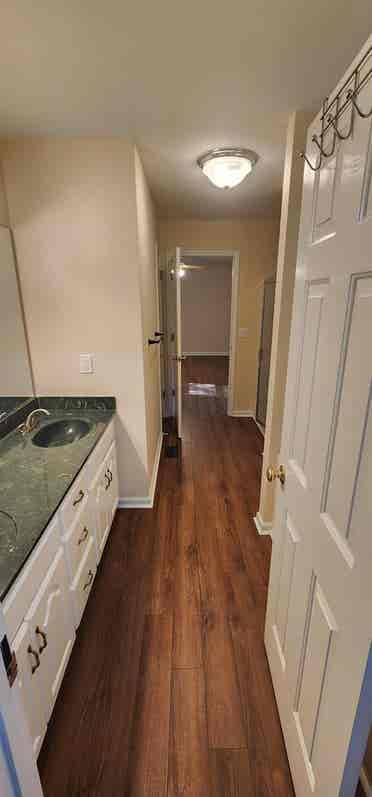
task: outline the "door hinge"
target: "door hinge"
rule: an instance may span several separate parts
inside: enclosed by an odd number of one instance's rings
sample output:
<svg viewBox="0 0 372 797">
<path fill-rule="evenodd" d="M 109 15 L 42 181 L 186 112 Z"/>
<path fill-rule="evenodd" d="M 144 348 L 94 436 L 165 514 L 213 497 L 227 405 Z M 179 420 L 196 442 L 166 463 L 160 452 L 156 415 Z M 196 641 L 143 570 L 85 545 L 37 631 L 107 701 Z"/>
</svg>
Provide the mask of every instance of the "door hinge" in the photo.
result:
<svg viewBox="0 0 372 797">
<path fill-rule="evenodd" d="M 163 389 L 162 394 L 163 399 L 167 398 L 166 397 L 166 391 L 167 390 Z"/>
<path fill-rule="evenodd" d="M 172 390 L 172 396 L 174 397 L 176 396 L 176 392 L 174 388 Z"/>
<path fill-rule="evenodd" d="M 174 342 L 175 340 L 175 333 L 171 333 L 170 336 L 170 342 Z"/>
<path fill-rule="evenodd" d="M 17 660 L 14 651 L 11 651 L 8 639 L 5 634 L 0 644 L 2 656 L 8 680 L 10 687 L 14 684 L 17 676 L 18 670 Z"/>
</svg>

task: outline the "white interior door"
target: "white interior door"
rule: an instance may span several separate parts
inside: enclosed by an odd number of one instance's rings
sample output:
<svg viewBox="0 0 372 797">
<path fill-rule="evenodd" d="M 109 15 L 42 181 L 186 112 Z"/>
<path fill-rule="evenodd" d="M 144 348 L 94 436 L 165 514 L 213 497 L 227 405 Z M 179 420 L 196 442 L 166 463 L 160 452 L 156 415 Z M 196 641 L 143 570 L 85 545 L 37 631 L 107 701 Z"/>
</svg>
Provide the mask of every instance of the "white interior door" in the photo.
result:
<svg viewBox="0 0 372 797">
<path fill-rule="evenodd" d="M 175 250 L 168 250 L 167 256 L 167 342 L 170 389 L 171 393 L 171 414 L 175 419 L 176 428 L 178 437 L 182 439 L 182 363 L 183 359 L 182 350 L 181 317 L 181 279 L 179 273 L 181 261 L 181 252 L 180 247 L 176 247 Z"/>
<path fill-rule="evenodd" d="M 355 114 L 353 137 L 345 141 L 338 140 L 333 157 L 326 158 L 320 171 L 314 172 L 306 164 L 283 431 L 281 461 L 287 473 L 284 487 L 278 483 L 273 534 L 273 550 L 265 634 L 265 641 L 297 796 L 338 797 L 371 641 L 372 593 L 372 411 L 372 360 L 370 351 L 372 336 L 372 117 L 366 120 Z M 320 130 L 320 114 L 308 132 L 307 153 L 314 163 L 318 151 L 311 137 Z M 372 80 L 359 94 L 359 105 L 366 111 L 372 108 Z M 340 131 L 345 134 L 352 116 L 350 109 L 342 116 Z M 325 143 L 328 152 L 332 144 L 332 127 Z M 361 75 L 372 68 L 370 56 Z"/>
</svg>

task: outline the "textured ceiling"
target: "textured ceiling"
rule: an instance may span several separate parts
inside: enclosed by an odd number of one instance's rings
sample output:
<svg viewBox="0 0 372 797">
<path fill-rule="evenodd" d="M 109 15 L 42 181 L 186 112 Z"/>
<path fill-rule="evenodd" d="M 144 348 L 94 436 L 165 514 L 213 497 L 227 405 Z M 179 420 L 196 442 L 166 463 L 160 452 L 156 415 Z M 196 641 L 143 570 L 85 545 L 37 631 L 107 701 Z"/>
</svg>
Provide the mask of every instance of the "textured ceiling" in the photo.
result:
<svg viewBox="0 0 372 797">
<path fill-rule="evenodd" d="M 164 0 L 156 3 L 145 0 L 99 0 L 32 3 L 28 0 L 14 0 L 2 5 L 0 40 L 0 133 L 69 133 L 129 135 L 138 143 L 160 215 L 214 217 L 275 213 L 279 205 L 287 113 L 297 108 L 317 108 L 325 94 L 329 92 L 367 38 L 372 28 L 372 8 L 370 0 L 310 0 L 230 0 L 229 4 L 208 0 L 183 2 Z M 255 150 L 261 157 L 252 175 L 241 186 L 228 193 L 212 187 L 195 164 L 196 157 L 211 146 L 242 145 Z"/>
</svg>

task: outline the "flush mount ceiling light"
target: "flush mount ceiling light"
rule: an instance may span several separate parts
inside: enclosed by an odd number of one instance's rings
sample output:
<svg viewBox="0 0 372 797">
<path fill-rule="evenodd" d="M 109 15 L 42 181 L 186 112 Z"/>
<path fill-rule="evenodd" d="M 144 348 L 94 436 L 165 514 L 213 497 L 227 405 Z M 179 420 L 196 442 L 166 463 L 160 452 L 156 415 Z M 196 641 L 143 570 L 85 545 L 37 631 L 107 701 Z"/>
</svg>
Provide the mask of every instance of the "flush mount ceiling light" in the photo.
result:
<svg viewBox="0 0 372 797">
<path fill-rule="evenodd" d="M 235 187 L 243 181 L 250 173 L 258 159 L 257 154 L 251 150 L 234 147 L 224 147 L 211 150 L 198 158 L 197 163 L 203 172 L 216 187 L 226 189 Z"/>
</svg>

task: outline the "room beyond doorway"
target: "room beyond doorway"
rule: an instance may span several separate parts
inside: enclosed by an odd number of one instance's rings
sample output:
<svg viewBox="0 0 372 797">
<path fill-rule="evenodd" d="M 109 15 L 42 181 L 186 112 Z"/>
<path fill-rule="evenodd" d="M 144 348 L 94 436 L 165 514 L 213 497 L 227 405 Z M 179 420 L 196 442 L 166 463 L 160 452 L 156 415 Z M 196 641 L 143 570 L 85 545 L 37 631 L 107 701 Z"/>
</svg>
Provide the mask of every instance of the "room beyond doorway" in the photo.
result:
<svg viewBox="0 0 372 797">
<path fill-rule="evenodd" d="M 205 250 L 193 250 L 181 248 L 181 266 L 183 270 L 181 284 L 181 312 L 182 350 L 186 359 L 183 364 L 183 392 L 191 390 L 201 398 L 208 397 L 208 390 L 213 392 L 220 402 L 220 410 L 228 414 L 233 405 L 235 352 L 237 293 L 239 262 L 239 253 L 235 251 Z"/>
<path fill-rule="evenodd" d="M 194 404 L 194 411 L 201 417 L 213 415 L 227 415 L 227 401 L 229 360 L 228 356 L 205 356 L 189 356 L 184 363 L 182 374 L 182 388 L 183 402 L 187 405 L 192 398 Z"/>
</svg>

